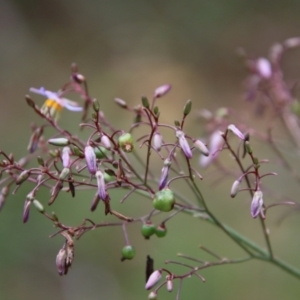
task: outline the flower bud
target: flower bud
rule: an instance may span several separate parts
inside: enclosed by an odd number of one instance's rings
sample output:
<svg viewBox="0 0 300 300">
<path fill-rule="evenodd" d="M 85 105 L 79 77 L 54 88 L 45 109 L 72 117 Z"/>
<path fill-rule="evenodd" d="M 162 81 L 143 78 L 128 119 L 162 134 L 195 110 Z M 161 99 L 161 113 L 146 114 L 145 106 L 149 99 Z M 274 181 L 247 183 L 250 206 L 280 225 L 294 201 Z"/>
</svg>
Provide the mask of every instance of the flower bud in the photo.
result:
<svg viewBox="0 0 300 300">
<path fill-rule="evenodd" d="M 272 68 L 269 60 L 265 58 L 261 57 L 262 58 L 258 58 L 256 62 L 256 70 L 259 76 L 264 79 L 269 79 L 272 75 Z"/>
<path fill-rule="evenodd" d="M 68 168 L 63 168 L 59 176 L 59 179 L 63 180 L 67 178 L 70 173 L 70 169 Z"/>
<path fill-rule="evenodd" d="M 245 137 L 243 133 L 233 124 L 232 124 L 228 126 L 227 129 L 232 132 L 238 137 L 242 140 L 245 140 Z"/>
<path fill-rule="evenodd" d="M 53 138 L 51 139 L 50 140 L 49 138 L 48 143 L 52 145 L 62 147 L 67 146 L 71 143 L 70 142 L 67 138 Z"/>
<path fill-rule="evenodd" d="M 105 147 L 99 146 L 97 147 L 95 147 L 94 150 L 97 159 L 101 159 L 105 158 L 107 153 L 107 149 Z"/>
<path fill-rule="evenodd" d="M 256 218 L 261 212 L 263 208 L 263 193 L 259 190 L 254 193 L 254 194 L 251 205 L 251 214 L 253 218 Z"/>
<path fill-rule="evenodd" d="M 18 176 L 16 180 L 16 184 L 18 185 L 22 184 L 25 180 L 27 180 L 30 175 L 30 170 L 25 170 L 21 172 L 19 176 Z"/>
<path fill-rule="evenodd" d="M 116 103 L 117 104 L 121 107 L 123 108 L 127 108 L 127 104 L 124 100 L 119 98 L 115 98 L 114 100 Z"/>
<path fill-rule="evenodd" d="M 191 100 L 188 100 L 185 105 L 184 108 L 183 112 L 184 116 L 187 116 L 190 112 L 192 107 L 192 103 Z"/>
<path fill-rule="evenodd" d="M 96 156 L 94 152 L 94 149 L 90 146 L 86 146 L 85 148 L 84 155 L 85 153 L 85 158 L 88 170 L 91 173 L 89 174 L 95 175 L 96 171 L 97 171 L 97 167 Z"/>
<path fill-rule="evenodd" d="M 43 206 L 38 200 L 34 199 L 32 203 L 33 203 L 33 204 L 40 213 L 44 213 L 45 211 L 44 207 Z"/>
<path fill-rule="evenodd" d="M 144 96 L 141 98 L 143 107 L 148 108 L 150 107 L 149 100 L 148 101 L 147 97 Z"/>
<path fill-rule="evenodd" d="M 30 153 L 34 153 L 35 152 L 37 148 L 41 137 L 43 133 L 43 128 L 41 127 L 39 127 L 35 129 L 30 138 L 30 140 L 27 149 Z"/>
<path fill-rule="evenodd" d="M 76 82 L 80 84 L 84 82 L 85 82 L 85 77 L 81 74 L 77 73 L 73 73 L 75 74 L 72 74 L 72 79 Z"/>
<path fill-rule="evenodd" d="M 1 190 L 0 197 L 0 210 L 1 210 L 4 204 L 9 191 L 9 190 L 8 186 L 4 186 Z"/>
<path fill-rule="evenodd" d="M 167 286 L 167 290 L 168 292 L 172 292 L 173 288 L 173 281 L 170 279 L 168 279 L 166 285 Z"/>
<path fill-rule="evenodd" d="M 236 180 L 232 185 L 230 195 L 233 199 L 237 194 L 239 189 L 239 186 L 241 182 L 240 180 Z"/>
<path fill-rule="evenodd" d="M 179 130 L 177 130 L 176 133 L 176 137 L 178 138 L 179 144 L 185 156 L 190 159 L 192 158 L 192 152 L 188 143 L 183 132 Z"/>
<path fill-rule="evenodd" d="M 111 148 L 111 143 L 109 138 L 105 135 L 104 134 L 101 138 L 101 142 L 104 147 L 108 150 L 112 149 Z"/>
<path fill-rule="evenodd" d="M 101 200 L 105 201 L 107 198 L 107 194 L 105 186 L 104 175 L 100 170 L 98 170 L 95 175 L 97 181 L 98 193 L 99 196 Z"/>
<path fill-rule="evenodd" d="M 156 193 L 155 196 L 153 200 L 153 204 L 154 208 L 161 211 L 168 212 L 172 210 L 174 206 L 175 202 L 175 200 L 173 191 L 167 188 L 165 188 Z"/>
<path fill-rule="evenodd" d="M 153 148 L 157 151 L 159 152 L 161 150 L 162 144 L 162 136 L 159 132 L 155 132 L 153 138 Z"/>
<path fill-rule="evenodd" d="M 100 105 L 98 101 L 95 99 L 93 101 L 93 109 L 95 112 L 96 113 L 98 113 L 100 109 Z M 96 114 L 95 118 L 96 120 L 97 115 L 97 114 Z"/>
<path fill-rule="evenodd" d="M 148 295 L 148 300 L 157 300 L 157 293 L 153 291 Z"/>
<path fill-rule="evenodd" d="M 134 144 L 132 135 L 129 133 L 125 133 L 121 135 L 118 140 L 119 144 L 119 145 L 122 149 L 124 151 L 128 153 L 133 151 L 134 147 Z"/>
<path fill-rule="evenodd" d="M 200 140 L 195 140 L 194 143 L 195 148 L 200 151 L 200 153 L 204 155 L 205 156 L 209 156 L 209 151 L 205 144 Z"/>
<path fill-rule="evenodd" d="M 24 204 L 23 213 L 23 223 L 26 223 L 27 222 L 29 218 L 30 206 L 32 202 L 33 201 L 31 201 L 27 199 L 26 199 Z"/>
<path fill-rule="evenodd" d="M 69 168 L 70 164 L 70 159 L 71 151 L 70 147 L 65 147 L 62 149 L 62 153 L 61 157 L 64 169 L 65 168 Z"/>
<path fill-rule="evenodd" d="M 160 281 L 162 272 L 161 270 L 157 270 L 153 272 L 150 276 L 145 286 L 146 291 L 147 290 L 149 290 L 153 287 Z"/>
<path fill-rule="evenodd" d="M 170 84 L 166 84 L 164 85 L 163 85 L 155 89 L 154 96 L 154 98 L 159 98 L 165 95 L 170 91 L 171 87 L 171 85 Z"/>
</svg>

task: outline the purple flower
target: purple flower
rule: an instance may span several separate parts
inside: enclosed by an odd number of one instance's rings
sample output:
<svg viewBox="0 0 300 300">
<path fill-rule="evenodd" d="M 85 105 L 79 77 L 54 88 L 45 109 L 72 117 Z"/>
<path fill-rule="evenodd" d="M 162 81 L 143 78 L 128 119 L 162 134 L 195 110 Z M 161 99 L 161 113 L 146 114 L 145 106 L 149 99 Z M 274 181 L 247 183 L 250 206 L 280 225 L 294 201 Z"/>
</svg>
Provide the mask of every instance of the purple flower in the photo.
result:
<svg viewBox="0 0 300 300">
<path fill-rule="evenodd" d="M 256 60 L 256 70 L 259 76 L 264 79 L 269 79 L 272 75 L 272 69 L 270 61 L 268 59 L 261 57 Z"/>
<path fill-rule="evenodd" d="M 254 194 L 251 204 L 251 214 L 253 218 L 255 218 L 262 212 L 263 206 L 263 193 L 260 191 L 256 191 Z"/>
<path fill-rule="evenodd" d="M 61 157 L 64 169 L 65 168 L 69 168 L 70 164 L 70 157 L 71 151 L 69 147 L 64 147 L 62 151 L 62 155 Z"/>
<path fill-rule="evenodd" d="M 232 132 L 238 137 L 242 140 L 245 140 L 245 136 L 244 135 L 234 124 L 230 124 L 227 128 L 228 130 Z"/>
<path fill-rule="evenodd" d="M 164 165 L 161 171 L 161 175 L 159 183 L 159 190 L 161 190 L 166 187 L 168 179 L 169 170 L 171 165 L 171 161 L 168 159 L 167 158 L 164 162 Z"/>
<path fill-rule="evenodd" d="M 97 170 L 97 168 L 96 155 L 95 155 L 93 147 L 89 146 L 86 146 L 85 148 L 84 155 L 85 153 L 85 158 L 88 170 L 89 170 L 90 174 L 95 175 Z"/>
<path fill-rule="evenodd" d="M 176 136 L 178 139 L 179 144 L 185 156 L 190 159 L 192 158 L 192 152 L 190 147 L 185 137 L 185 135 L 183 131 L 177 130 L 176 132 Z"/>
<path fill-rule="evenodd" d="M 95 175 L 96 177 L 98 190 L 98 194 L 101 200 L 105 201 L 107 198 L 107 194 L 105 186 L 104 175 L 100 170 L 98 170 Z"/>
</svg>

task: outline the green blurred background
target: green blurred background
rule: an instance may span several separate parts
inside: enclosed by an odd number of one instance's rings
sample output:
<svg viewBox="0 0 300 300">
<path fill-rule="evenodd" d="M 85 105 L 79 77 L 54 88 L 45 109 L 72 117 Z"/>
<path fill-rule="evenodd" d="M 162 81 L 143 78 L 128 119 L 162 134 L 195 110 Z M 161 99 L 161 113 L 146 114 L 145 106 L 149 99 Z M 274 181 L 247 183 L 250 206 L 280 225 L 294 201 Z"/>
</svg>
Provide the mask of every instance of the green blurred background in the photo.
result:
<svg viewBox="0 0 300 300">
<path fill-rule="evenodd" d="M 99 99 L 103 111 L 116 127 L 129 129 L 131 116 L 116 109 L 112 99 L 119 96 L 132 105 L 139 103 L 141 94 L 151 96 L 156 87 L 165 83 L 173 83 L 172 93 L 160 102 L 163 119 L 171 122 L 180 116 L 182 107 L 187 99 L 192 99 L 194 110 L 204 108 L 215 109 L 220 106 L 232 106 L 242 111 L 248 123 L 260 130 L 266 129 L 269 119 L 259 120 L 252 115 L 253 107 L 242 101 L 242 81 L 245 77 L 245 70 L 235 54 L 236 47 L 243 46 L 253 55 L 266 55 L 269 47 L 274 43 L 299 34 L 300 22 L 300 1 L 278 1 L 238 0 L 216 1 L 140 0 L 84 1 L 56 0 L 48 1 L 20 0 L 16 1 L 0 0 L 0 114 L 1 120 L 0 133 L 1 149 L 14 152 L 17 158 L 25 153 L 30 132 L 29 124 L 34 120 L 39 121 L 23 100 L 30 87 L 44 86 L 55 91 L 68 79 L 71 62 L 77 62 L 81 71 L 88 79 L 91 94 Z M 59 277 L 55 267 L 55 257 L 63 242 L 61 237 L 47 239 L 55 230 L 48 221 L 32 210 L 29 224 L 23 225 L 21 220 L 24 198 L 31 186 L 23 185 L 15 196 L 11 196 L 0 216 L 0 300 L 46 300 L 147 299 L 148 294 L 144 289 L 144 270 L 146 254 L 154 256 L 156 268 L 161 267 L 166 259 L 175 259 L 177 252 L 208 259 L 197 247 L 202 244 L 229 258 L 239 257 L 243 254 L 223 235 L 214 228 L 196 219 L 181 215 L 169 221 L 167 238 L 144 241 L 140 234 L 139 224 L 128 227 L 130 239 L 137 249 L 136 259 L 120 263 L 120 252 L 124 242 L 120 227 L 106 228 L 88 233 L 76 244 L 74 265 L 66 277 Z M 184 281 L 182 299 L 299 299 L 300 287 L 298 280 L 269 265 L 256 262 L 239 265 L 218 267 L 205 270 L 202 274 L 208 281 L 204 284 L 194 277 Z M 209 170 L 202 173 L 208 177 L 200 185 L 210 206 L 222 220 L 264 245 L 258 222 L 251 219 L 249 211 L 250 200 L 245 194 L 231 201 L 229 194 L 232 178 L 226 179 L 216 187 L 211 184 L 217 175 Z M 275 252 L 299 268 L 299 233 L 300 219 L 298 213 L 278 226 L 279 213 L 274 211 L 268 220 Z M 60 197 L 53 208 L 65 223 L 77 225 L 87 216 L 96 221 L 115 219 L 103 216 L 102 208 L 91 214 L 89 208 L 93 193 L 79 193 L 77 198 Z M 297 199 L 299 188 L 284 171 L 275 165 L 265 169 L 279 172 L 280 177 L 267 179 L 274 192 Z M 120 195 L 114 194 L 116 208 L 134 216 L 147 213 L 150 208 L 149 203 L 138 197 L 131 197 L 122 207 L 117 205 Z M 300 51 L 294 51 L 284 63 L 287 78 L 299 77 Z M 75 130 L 80 117 L 66 111 L 60 125 Z M 196 137 L 204 131 L 193 115 L 187 123 L 187 129 Z M 276 159 L 264 145 L 256 145 L 257 155 L 262 158 Z M 285 146 L 284 152 L 293 164 L 298 168 L 297 155 Z M 175 299 L 176 293 L 162 291 L 159 299 Z M 48 193 L 40 193 L 40 201 L 47 203 Z M 284 134 L 279 131 L 278 139 L 285 144 Z M 270 197 L 264 200 L 269 203 L 275 200 Z M 169 267 L 183 273 L 181 268 Z"/>
</svg>

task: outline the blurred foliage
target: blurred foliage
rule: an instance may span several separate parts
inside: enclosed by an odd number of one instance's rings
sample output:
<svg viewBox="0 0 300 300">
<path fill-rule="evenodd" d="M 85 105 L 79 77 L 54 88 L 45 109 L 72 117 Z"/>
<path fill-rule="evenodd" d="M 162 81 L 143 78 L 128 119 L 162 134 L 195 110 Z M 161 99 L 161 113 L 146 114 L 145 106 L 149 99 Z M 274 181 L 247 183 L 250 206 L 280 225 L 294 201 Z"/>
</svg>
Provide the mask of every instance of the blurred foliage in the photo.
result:
<svg viewBox="0 0 300 300">
<path fill-rule="evenodd" d="M 275 42 L 299 34 L 300 21 L 299 16 L 300 2 L 295 0 L 275 1 L 218 0 L 214 1 L 142 0 L 85 1 L 55 0 L 51 1 L 19 0 L 0 0 L 0 80 L 1 124 L 0 128 L 1 148 L 7 151 L 13 151 L 18 158 L 25 152 L 30 132 L 29 124 L 36 118 L 23 99 L 29 88 L 44 86 L 51 90 L 58 89 L 69 74 L 69 65 L 75 61 L 88 80 L 91 94 L 99 99 L 101 106 L 108 118 L 114 118 L 116 127 L 127 129 L 132 121 L 120 110 L 115 109 L 113 98 L 120 97 L 132 104 L 138 103 L 141 95 L 150 95 L 157 86 L 166 83 L 173 84 L 173 92 L 159 103 L 164 119 L 171 122 L 179 116 L 186 99 L 193 99 L 193 109 L 207 108 L 214 109 L 220 106 L 232 106 L 242 110 L 250 124 L 267 128 L 267 118 L 259 121 L 249 114 L 249 104 L 242 101 L 241 81 L 244 77 L 243 67 L 235 53 L 235 49 L 241 46 L 254 55 L 266 55 L 268 47 Z M 50 240 L 46 237 L 56 231 L 41 216 L 33 211 L 29 223 L 23 226 L 21 216 L 24 197 L 29 190 L 29 186 L 23 186 L 16 195 L 12 196 L 1 213 L 0 224 L 0 298 L 5 300 L 16 299 L 73 300 L 92 299 L 147 299 L 147 293 L 144 289 L 144 268 L 147 253 L 154 257 L 156 266 L 162 266 L 166 259 L 174 259 L 177 252 L 200 256 L 199 243 L 215 249 L 224 256 L 241 254 L 220 232 L 192 218 L 180 216 L 169 223 L 167 238 L 144 241 L 137 226 L 131 226 L 130 239 L 137 249 L 136 259 L 120 263 L 123 240 L 120 228 L 106 228 L 89 233 L 76 243 L 74 264 L 68 275 L 62 279 L 56 272 L 55 257 L 63 242 L 60 236 Z M 204 284 L 194 278 L 184 282 L 182 299 L 298 299 L 300 290 L 298 282 L 292 277 L 270 266 L 258 263 L 220 267 L 207 270 L 203 273 L 208 282 Z M 224 181 L 216 187 L 211 185 L 215 173 L 209 170 L 204 173 L 208 178 L 200 184 L 208 201 L 221 219 L 259 242 L 264 242 L 257 234 L 257 224 L 250 219 L 248 208 L 250 200 L 230 200 L 229 193 L 230 182 Z M 272 242 L 276 253 L 299 267 L 299 214 L 279 226 L 275 217 L 270 222 Z M 79 198 L 60 197 L 53 207 L 63 219 L 73 224 L 80 223 L 85 216 L 99 220 L 104 218 L 101 209 L 92 214 L 88 211 L 92 194 L 85 193 Z M 288 78 L 298 77 L 300 67 L 299 52 L 294 52 L 284 64 Z M 298 187 L 292 185 L 289 180 L 282 176 L 273 180 L 274 187 L 284 193 L 292 192 Z M 150 208 L 139 199 L 130 199 L 130 215 L 137 215 L 145 212 Z M 66 111 L 61 126 L 74 129 L 80 117 Z M 186 124 L 192 134 L 199 135 L 204 132 L 192 116 Z M 263 157 L 273 158 L 266 148 L 256 144 Z M 169 294 L 165 292 L 160 299 L 175 299 L 175 293 Z M 289 155 L 289 160 L 296 163 L 297 155 Z M 116 202 L 120 196 L 115 194 Z"/>
</svg>

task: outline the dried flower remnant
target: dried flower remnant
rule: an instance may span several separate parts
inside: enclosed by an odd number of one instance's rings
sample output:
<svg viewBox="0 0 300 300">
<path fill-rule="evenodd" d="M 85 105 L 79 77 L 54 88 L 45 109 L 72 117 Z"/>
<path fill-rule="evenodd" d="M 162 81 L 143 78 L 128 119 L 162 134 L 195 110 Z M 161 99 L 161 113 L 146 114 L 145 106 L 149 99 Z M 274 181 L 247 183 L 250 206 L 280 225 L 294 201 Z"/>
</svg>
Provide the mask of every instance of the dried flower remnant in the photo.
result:
<svg viewBox="0 0 300 300">
<path fill-rule="evenodd" d="M 42 87 L 38 89 L 34 88 L 30 88 L 30 92 L 38 94 L 43 96 L 47 98 L 40 111 L 44 114 L 48 114 L 53 118 L 57 119 L 59 116 L 63 108 L 65 108 L 71 111 L 76 112 L 80 112 L 84 109 L 83 108 L 79 106 L 77 102 L 64 98 L 62 98 L 59 93 L 60 92 L 54 92 L 46 90 L 44 90 L 46 89 Z"/>
</svg>

